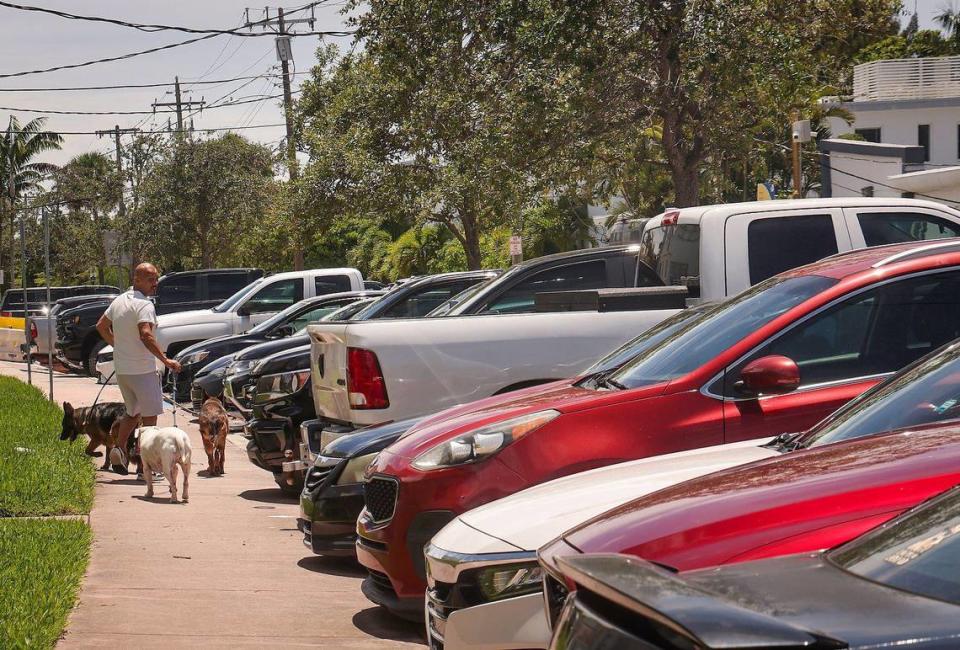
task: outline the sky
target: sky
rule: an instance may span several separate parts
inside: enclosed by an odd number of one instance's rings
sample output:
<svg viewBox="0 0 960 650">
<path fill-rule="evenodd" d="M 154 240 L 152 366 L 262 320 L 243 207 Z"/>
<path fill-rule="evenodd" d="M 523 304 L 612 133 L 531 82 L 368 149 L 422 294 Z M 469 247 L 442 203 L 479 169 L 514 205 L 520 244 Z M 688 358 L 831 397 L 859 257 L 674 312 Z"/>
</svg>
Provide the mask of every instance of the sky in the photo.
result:
<svg viewBox="0 0 960 650">
<path fill-rule="evenodd" d="M 177 75 L 184 85 L 183 100 L 231 102 L 280 93 L 279 78 L 190 86 L 189 81 L 217 80 L 268 73 L 277 63 L 273 37 L 243 38 L 224 35 L 181 47 L 124 60 L 68 70 L 0 79 L 0 126 L 5 126 L 11 112 L 23 123 L 42 114 L 15 109 L 102 111 L 152 111 L 151 103 L 173 101 L 172 82 Z M 124 27 L 74 20 L 0 7 L 0 75 L 109 57 L 189 39 L 193 36 L 179 32 L 148 33 Z M 169 24 L 197 28 L 233 29 L 244 24 L 244 0 L 158 0 L 134 2 L 118 0 L 17 0 L 15 4 L 28 4 L 75 13 L 115 18 L 133 22 Z M 277 124 L 284 122 L 279 98 L 204 111 L 192 116 L 196 129 Z M 161 129 L 176 118 L 171 112 L 153 115 L 48 115 L 47 129 L 59 131 L 91 131 L 121 128 Z M 92 135 L 66 135 L 62 150 L 44 154 L 42 160 L 60 165 L 82 152 L 99 151 L 113 155 L 113 140 Z M 315 59 L 314 54 L 321 41 L 316 35 L 293 38 L 295 91 Z M 325 0 L 315 10 L 317 31 L 348 29 L 342 11 L 346 0 Z M 17 92 L 9 89 L 146 83 L 170 83 L 170 87 L 72 92 Z M 918 10 L 921 28 L 933 28 L 933 17 L 949 0 L 904 0 L 907 11 Z M 246 138 L 276 147 L 285 134 L 282 126 L 241 130 Z M 348 37 L 324 37 L 324 41 L 349 49 L 352 39 Z M 251 20 L 261 18 L 263 6 L 251 10 Z M 285 7 L 289 9 L 303 6 L 307 0 Z M 307 31 L 308 25 L 296 25 L 296 30 Z"/>
<path fill-rule="evenodd" d="M 0 79 L 0 129 L 6 126 L 12 112 L 22 124 L 43 114 L 16 109 L 99 111 L 152 111 L 152 102 L 173 102 L 173 77 L 180 76 L 183 100 L 229 102 L 282 93 L 279 78 L 190 86 L 189 81 L 218 80 L 280 72 L 273 37 L 244 38 L 225 35 L 192 44 L 124 60 L 74 69 Z M 150 33 L 119 26 L 67 19 L 0 6 L 0 75 L 88 61 L 187 40 L 197 35 L 170 31 Z M 134 22 L 163 24 L 206 29 L 235 29 L 245 24 L 244 11 L 249 5 L 241 0 L 174 0 L 129 2 L 117 0 L 12 0 L 15 4 L 39 6 L 73 13 L 113 18 Z M 192 116 L 196 129 L 284 123 L 280 98 L 204 111 Z M 47 129 L 57 131 L 93 131 L 120 128 L 166 129 L 168 117 L 175 126 L 175 113 L 150 115 L 48 115 Z M 60 165 L 80 153 L 97 150 L 114 156 L 114 140 L 93 135 L 65 135 L 62 150 L 45 153 L 40 159 Z M 349 30 L 343 15 L 344 0 L 327 0 L 315 8 L 316 23 L 313 30 L 306 23 L 293 26 L 294 31 Z M 293 37 L 294 92 L 306 76 L 321 42 L 319 36 Z M 148 83 L 170 83 L 169 87 L 68 92 L 22 92 L 9 89 Z M 284 136 L 283 126 L 240 130 L 246 138 L 276 147 Z M 324 42 L 350 48 L 351 37 L 324 37 Z M 250 9 L 250 20 L 261 19 L 264 5 Z M 308 0 L 294 1 L 285 10 L 304 6 Z M 309 11 L 298 13 L 296 17 L 309 17 Z"/>
</svg>

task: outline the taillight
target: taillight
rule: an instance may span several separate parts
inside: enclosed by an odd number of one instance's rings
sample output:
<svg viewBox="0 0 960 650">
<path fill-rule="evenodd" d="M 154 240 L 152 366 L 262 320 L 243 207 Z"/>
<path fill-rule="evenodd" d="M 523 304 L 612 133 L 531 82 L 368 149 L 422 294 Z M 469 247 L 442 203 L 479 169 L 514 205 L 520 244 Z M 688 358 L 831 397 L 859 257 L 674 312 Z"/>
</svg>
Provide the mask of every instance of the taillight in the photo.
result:
<svg viewBox="0 0 960 650">
<path fill-rule="evenodd" d="M 374 352 L 365 349 L 349 347 L 347 351 L 347 389 L 351 408 L 358 409 L 380 409 L 389 407 L 389 403 L 385 383 L 379 362 Z"/>
<path fill-rule="evenodd" d="M 13 317 L 13 316 L 12 312 L 6 311 L 0 311 L 0 317 L 4 318 L 8 318 Z"/>
<path fill-rule="evenodd" d="M 38 329 L 34 321 L 30 321 L 30 336 L 32 340 L 36 340 L 38 337 Z"/>
</svg>

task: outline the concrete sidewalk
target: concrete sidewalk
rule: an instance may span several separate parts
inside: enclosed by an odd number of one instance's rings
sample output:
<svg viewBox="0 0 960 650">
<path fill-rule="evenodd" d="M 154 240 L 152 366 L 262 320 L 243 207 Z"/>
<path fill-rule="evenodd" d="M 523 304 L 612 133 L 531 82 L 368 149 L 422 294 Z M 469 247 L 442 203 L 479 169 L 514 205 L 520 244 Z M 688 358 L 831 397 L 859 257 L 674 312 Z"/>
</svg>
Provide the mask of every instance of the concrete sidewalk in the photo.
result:
<svg viewBox="0 0 960 650">
<path fill-rule="evenodd" d="M 191 435 L 193 451 L 189 504 L 169 504 L 166 481 L 154 485 L 158 499 L 144 500 L 145 484 L 110 472 L 98 472 L 95 504 L 91 516 L 95 543 L 78 606 L 71 615 L 61 648 L 104 646 L 146 648 L 207 647 L 290 647 L 371 648 L 416 646 L 424 643 L 420 626 L 398 621 L 366 600 L 359 590 L 363 572 L 355 562 L 317 557 L 302 545 L 295 521 L 298 509 L 295 500 L 281 496 L 270 475 L 252 465 L 246 458 L 244 437 L 231 435 L 227 446 L 224 477 L 206 478 L 206 459 L 197 427 L 189 414 L 178 410 L 177 424 Z M 99 388 L 92 379 L 70 375 L 55 375 L 54 393 L 57 401 L 83 406 L 92 404 Z M 26 379 L 26 365 L 0 361 L 0 373 Z M 47 371 L 35 365 L 34 384 L 46 391 Z M 121 400 L 116 386 L 106 386 L 99 401 Z M 169 413 L 161 417 L 160 424 L 173 424 Z"/>
</svg>

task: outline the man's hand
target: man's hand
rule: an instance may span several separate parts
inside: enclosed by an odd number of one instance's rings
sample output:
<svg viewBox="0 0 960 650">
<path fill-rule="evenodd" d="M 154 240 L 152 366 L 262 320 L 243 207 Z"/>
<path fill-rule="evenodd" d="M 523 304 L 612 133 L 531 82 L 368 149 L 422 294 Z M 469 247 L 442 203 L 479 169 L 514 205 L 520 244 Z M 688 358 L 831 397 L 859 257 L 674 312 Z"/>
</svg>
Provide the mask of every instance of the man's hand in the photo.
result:
<svg viewBox="0 0 960 650">
<path fill-rule="evenodd" d="M 181 368 L 181 364 L 177 361 L 169 358 L 165 358 L 163 362 L 164 366 L 172 372 L 176 374 L 180 372 Z"/>
</svg>

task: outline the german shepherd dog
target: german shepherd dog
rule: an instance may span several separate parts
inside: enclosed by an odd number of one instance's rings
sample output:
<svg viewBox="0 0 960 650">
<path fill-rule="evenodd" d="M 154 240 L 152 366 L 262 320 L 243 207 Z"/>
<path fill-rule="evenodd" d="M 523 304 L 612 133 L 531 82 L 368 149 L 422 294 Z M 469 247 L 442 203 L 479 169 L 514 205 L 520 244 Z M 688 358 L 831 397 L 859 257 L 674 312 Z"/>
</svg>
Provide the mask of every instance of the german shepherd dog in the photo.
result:
<svg viewBox="0 0 960 650">
<path fill-rule="evenodd" d="M 110 451 L 115 444 L 118 436 L 117 428 L 120 420 L 125 414 L 125 407 L 123 402 L 111 402 L 96 404 L 91 407 L 81 407 L 75 408 L 68 402 L 64 402 L 63 407 L 64 414 L 60 439 L 72 442 L 81 434 L 86 434 L 90 439 L 85 451 L 88 456 L 100 457 L 101 453 L 94 450 L 101 445 L 105 446 L 104 464 L 100 469 L 105 470 L 110 468 Z M 134 458 L 135 438 L 131 434 L 128 444 L 128 458 Z"/>
<path fill-rule="evenodd" d="M 204 447 L 208 460 L 208 476 L 216 476 L 224 474 L 224 459 L 226 438 L 229 431 L 229 420 L 222 403 L 215 397 L 208 397 L 202 406 L 199 417 L 199 427 Z"/>
</svg>

